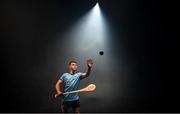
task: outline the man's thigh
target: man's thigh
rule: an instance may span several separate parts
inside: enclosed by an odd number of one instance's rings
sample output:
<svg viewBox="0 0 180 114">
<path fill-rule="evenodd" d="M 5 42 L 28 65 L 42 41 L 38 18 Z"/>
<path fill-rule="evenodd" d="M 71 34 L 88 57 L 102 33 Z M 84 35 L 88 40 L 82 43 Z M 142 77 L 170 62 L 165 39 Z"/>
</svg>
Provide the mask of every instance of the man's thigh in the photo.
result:
<svg viewBox="0 0 180 114">
<path fill-rule="evenodd" d="M 61 111 L 64 113 L 68 112 L 68 110 L 70 107 L 69 108 L 68 103 L 64 102 L 61 104 Z"/>
<path fill-rule="evenodd" d="M 73 112 L 78 113 L 80 113 L 80 101 L 78 99 L 76 102 L 75 100 L 72 104 L 72 108 Z"/>
<path fill-rule="evenodd" d="M 71 108 L 73 112 L 75 112 L 79 113 L 80 111 L 80 101 L 78 100 L 74 100 L 76 101 L 67 101 L 62 103 L 61 108 L 62 112 L 68 112 Z"/>
</svg>

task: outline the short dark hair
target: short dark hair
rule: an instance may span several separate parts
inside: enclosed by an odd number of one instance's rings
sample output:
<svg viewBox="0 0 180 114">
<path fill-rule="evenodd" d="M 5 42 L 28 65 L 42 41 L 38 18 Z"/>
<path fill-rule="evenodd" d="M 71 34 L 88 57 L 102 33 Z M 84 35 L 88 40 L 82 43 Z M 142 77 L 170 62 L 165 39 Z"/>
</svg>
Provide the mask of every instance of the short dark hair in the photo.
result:
<svg viewBox="0 0 180 114">
<path fill-rule="evenodd" d="M 72 60 L 69 62 L 69 65 L 71 65 L 71 63 L 78 63 L 76 61 Z"/>
</svg>

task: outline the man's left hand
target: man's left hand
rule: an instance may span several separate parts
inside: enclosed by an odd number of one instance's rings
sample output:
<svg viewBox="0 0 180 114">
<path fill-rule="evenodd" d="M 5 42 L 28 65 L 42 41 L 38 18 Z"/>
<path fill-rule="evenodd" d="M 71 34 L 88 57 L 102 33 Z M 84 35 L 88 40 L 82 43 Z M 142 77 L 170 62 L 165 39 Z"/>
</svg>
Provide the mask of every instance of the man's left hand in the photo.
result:
<svg viewBox="0 0 180 114">
<path fill-rule="evenodd" d="M 88 67 L 91 68 L 93 65 L 93 60 L 92 59 L 88 59 L 87 62 Z"/>
</svg>

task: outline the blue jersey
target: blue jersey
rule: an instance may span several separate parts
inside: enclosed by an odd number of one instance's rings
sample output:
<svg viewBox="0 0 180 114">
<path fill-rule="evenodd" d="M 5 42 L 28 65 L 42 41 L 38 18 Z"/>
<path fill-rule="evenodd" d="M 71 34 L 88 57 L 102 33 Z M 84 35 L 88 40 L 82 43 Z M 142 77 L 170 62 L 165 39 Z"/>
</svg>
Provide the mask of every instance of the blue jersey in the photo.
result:
<svg viewBox="0 0 180 114">
<path fill-rule="evenodd" d="M 72 91 L 77 90 L 79 89 L 79 85 L 81 77 L 81 73 L 80 72 L 78 73 L 72 74 L 68 73 L 64 73 L 60 78 L 60 80 L 64 81 L 63 82 L 63 86 L 62 91 L 64 94 L 64 92 L 68 92 Z M 72 94 L 68 94 L 64 95 L 64 101 L 69 101 L 78 100 L 79 98 L 79 97 L 78 93 L 70 93 Z"/>
</svg>

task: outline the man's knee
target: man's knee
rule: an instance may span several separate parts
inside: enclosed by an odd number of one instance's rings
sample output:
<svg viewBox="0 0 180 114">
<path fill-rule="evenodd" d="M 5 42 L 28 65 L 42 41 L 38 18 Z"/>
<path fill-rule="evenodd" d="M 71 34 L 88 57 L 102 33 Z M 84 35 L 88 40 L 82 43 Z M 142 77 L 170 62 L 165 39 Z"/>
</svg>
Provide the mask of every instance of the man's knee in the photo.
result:
<svg viewBox="0 0 180 114">
<path fill-rule="evenodd" d="M 61 112 L 63 113 L 67 113 L 68 111 L 66 106 L 62 105 L 61 106 Z"/>
<path fill-rule="evenodd" d="M 75 107 L 77 108 L 73 108 L 73 112 L 76 113 L 80 113 L 80 107 Z"/>
</svg>

